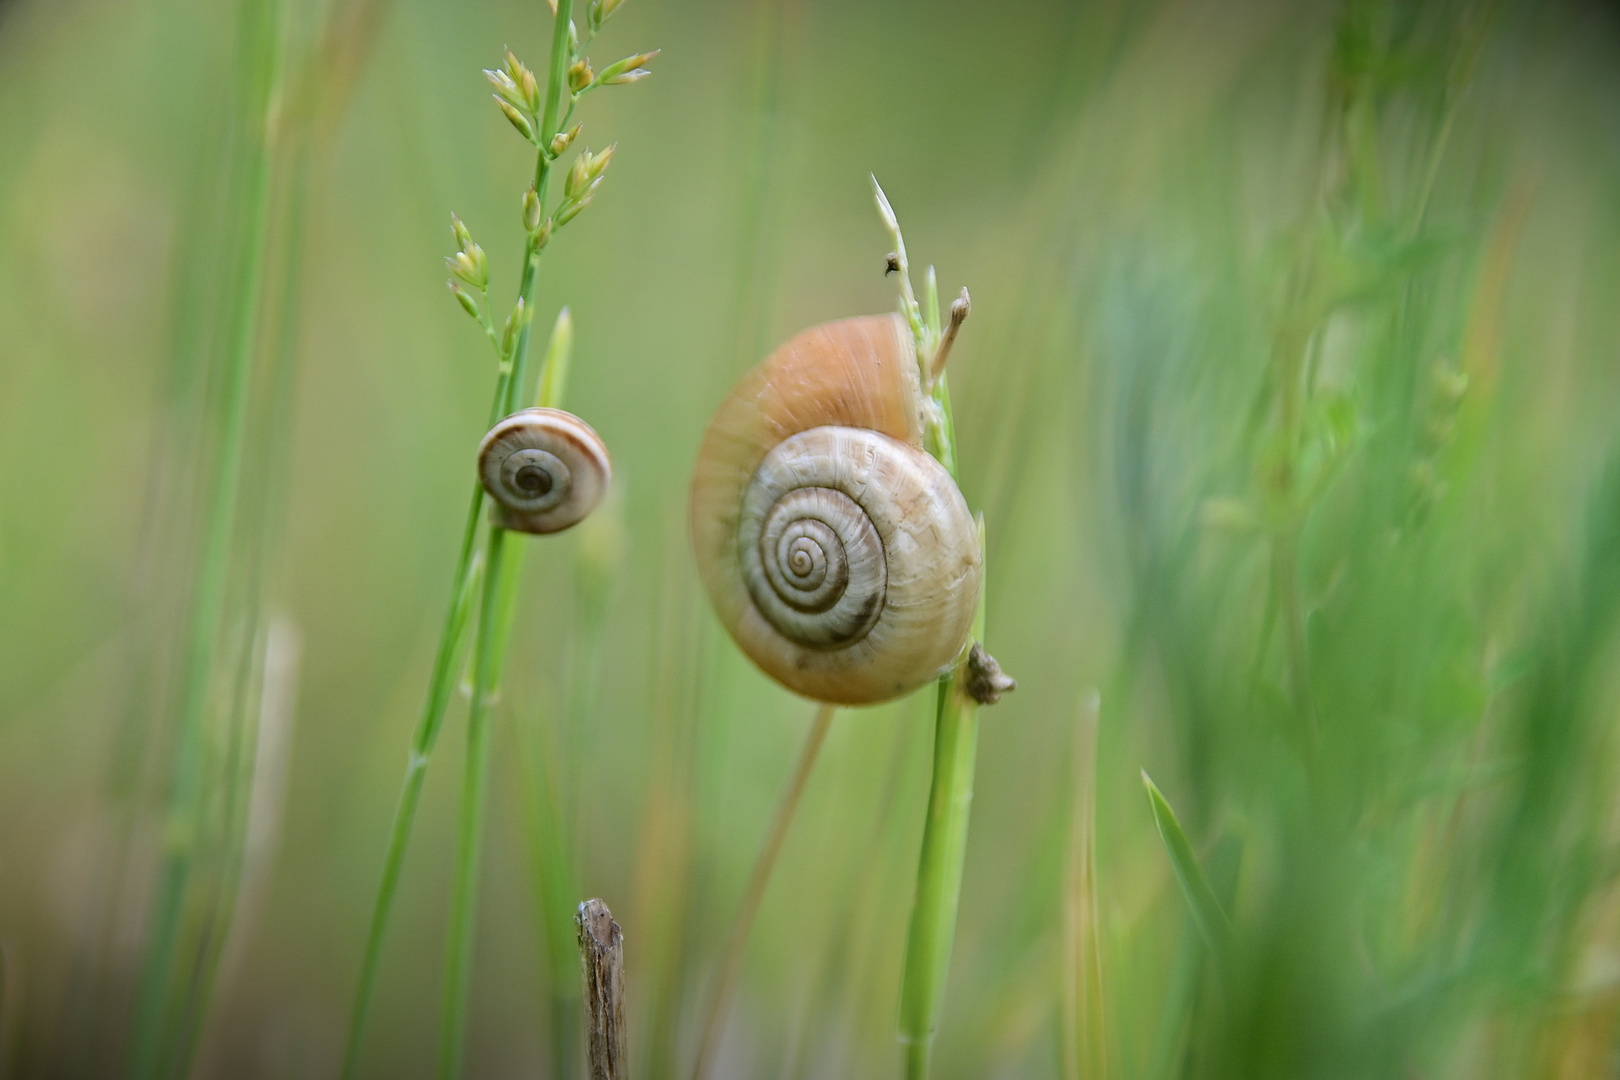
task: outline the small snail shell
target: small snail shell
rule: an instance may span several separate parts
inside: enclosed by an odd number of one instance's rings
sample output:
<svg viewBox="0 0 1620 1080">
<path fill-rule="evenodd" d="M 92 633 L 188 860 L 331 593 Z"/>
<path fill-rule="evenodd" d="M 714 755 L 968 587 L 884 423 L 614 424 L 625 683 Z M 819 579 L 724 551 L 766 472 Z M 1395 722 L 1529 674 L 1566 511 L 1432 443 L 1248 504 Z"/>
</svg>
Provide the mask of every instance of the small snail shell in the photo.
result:
<svg viewBox="0 0 1620 1080">
<path fill-rule="evenodd" d="M 975 522 L 949 473 L 922 449 L 923 405 L 912 338 L 898 314 L 849 319 L 809 329 L 786 343 L 740 381 L 713 417 L 699 454 L 691 492 L 691 531 L 701 579 L 725 626 L 746 654 L 771 677 L 804 696 L 840 704 L 872 704 L 903 695 L 947 669 L 966 641 L 978 600 L 982 563 Z"/>
<path fill-rule="evenodd" d="M 611 480 L 611 464 L 607 449 L 597 433 L 581 419 L 566 411 L 548 408 L 528 408 L 503 419 L 485 435 L 479 448 L 478 467 L 482 484 L 498 506 L 504 528 L 540 535 L 565 530 L 585 518 L 601 501 Z"/>
</svg>

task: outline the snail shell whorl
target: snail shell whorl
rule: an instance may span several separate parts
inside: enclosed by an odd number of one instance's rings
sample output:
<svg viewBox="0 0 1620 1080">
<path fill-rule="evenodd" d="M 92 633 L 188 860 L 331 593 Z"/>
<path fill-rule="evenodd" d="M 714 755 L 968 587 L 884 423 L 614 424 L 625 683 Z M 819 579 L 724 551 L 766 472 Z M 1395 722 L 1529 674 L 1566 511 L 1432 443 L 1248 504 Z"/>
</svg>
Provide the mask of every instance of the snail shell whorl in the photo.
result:
<svg viewBox="0 0 1620 1080">
<path fill-rule="evenodd" d="M 539 534 L 558 532 L 577 524 L 601 502 L 611 480 L 611 463 L 605 444 L 591 427 L 575 415 L 559 409 L 529 408 L 504 418 L 486 434 L 479 448 L 478 465 L 481 482 L 497 505 L 504 528 Z"/>
<path fill-rule="evenodd" d="M 947 668 L 965 641 L 977 603 L 981 570 L 976 525 L 950 475 L 922 449 L 922 402 L 909 330 L 896 315 L 845 320 L 810 329 L 787 343 L 741 381 L 718 410 L 705 439 L 693 481 L 692 533 L 702 579 L 725 625 L 746 653 L 769 675 L 807 697 L 844 704 L 873 703 L 905 694 Z"/>
</svg>

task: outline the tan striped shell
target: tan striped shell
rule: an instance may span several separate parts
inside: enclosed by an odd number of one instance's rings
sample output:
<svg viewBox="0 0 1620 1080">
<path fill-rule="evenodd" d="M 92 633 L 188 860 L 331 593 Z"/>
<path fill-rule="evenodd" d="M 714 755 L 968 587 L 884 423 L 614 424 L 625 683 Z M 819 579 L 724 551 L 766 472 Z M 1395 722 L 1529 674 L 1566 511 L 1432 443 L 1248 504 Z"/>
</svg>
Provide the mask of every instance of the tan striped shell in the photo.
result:
<svg viewBox="0 0 1620 1080">
<path fill-rule="evenodd" d="M 485 489 L 495 501 L 502 527 L 538 535 L 563 531 L 584 519 L 603 499 L 611 480 L 611 463 L 605 444 L 593 429 L 580 418 L 563 410 L 531 407 L 502 419 L 481 441 L 478 458 L 479 475 Z"/>
<path fill-rule="evenodd" d="M 788 341 L 742 379 L 719 407 L 705 435 L 692 482 L 690 528 L 701 579 L 724 625 L 746 654 L 771 677 L 806 697 L 841 704 L 871 704 L 903 695 L 946 670 L 965 644 L 978 599 L 983 564 L 974 521 L 950 474 L 923 450 L 923 405 L 911 336 L 898 314 L 848 319 L 815 327 Z"/>
</svg>

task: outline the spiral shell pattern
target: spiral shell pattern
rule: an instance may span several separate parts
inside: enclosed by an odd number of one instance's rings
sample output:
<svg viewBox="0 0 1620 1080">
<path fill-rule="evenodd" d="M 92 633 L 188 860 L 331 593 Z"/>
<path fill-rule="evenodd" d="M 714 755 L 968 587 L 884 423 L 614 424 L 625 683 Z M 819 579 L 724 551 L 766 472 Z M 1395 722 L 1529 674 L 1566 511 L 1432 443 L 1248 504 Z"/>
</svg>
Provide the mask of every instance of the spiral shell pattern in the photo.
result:
<svg viewBox="0 0 1620 1080">
<path fill-rule="evenodd" d="M 785 638 L 813 650 L 843 647 L 867 635 L 882 610 L 887 590 L 887 568 L 882 537 L 867 510 L 846 492 L 847 487 L 862 490 L 863 485 L 851 483 L 853 466 L 881 435 L 857 429 L 822 427 L 789 438 L 770 451 L 745 495 L 738 536 L 738 553 L 745 582 L 757 608 Z"/>
<path fill-rule="evenodd" d="M 559 409 L 530 408 L 506 417 L 487 433 L 479 448 L 478 466 L 481 482 L 496 504 L 504 528 L 540 535 L 562 531 L 584 519 L 602 501 L 611 480 L 611 463 L 605 444 L 590 426 L 575 415 Z"/>
<path fill-rule="evenodd" d="M 965 643 L 977 602 L 981 571 L 977 528 L 958 489 L 942 466 L 922 450 L 917 375 L 908 332 L 895 316 L 875 316 L 816 327 L 789 342 L 737 386 L 712 421 L 693 481 L 692 530 L 701 575 L 722 620 L 743 651 L 768 674 L 797 693 L 837 704 L 866 704 L 892 699 L 921 685 L 948 667 Z"/>
</svg>

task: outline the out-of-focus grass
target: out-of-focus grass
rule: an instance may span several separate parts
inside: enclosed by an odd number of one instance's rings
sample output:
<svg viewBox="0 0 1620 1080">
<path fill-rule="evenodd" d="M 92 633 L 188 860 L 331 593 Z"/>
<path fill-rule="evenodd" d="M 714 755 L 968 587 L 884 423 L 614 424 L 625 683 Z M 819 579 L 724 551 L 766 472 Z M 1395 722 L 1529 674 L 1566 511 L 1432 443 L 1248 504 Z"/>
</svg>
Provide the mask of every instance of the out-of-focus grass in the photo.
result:
<svg viewBox="0 0 1620 1080">
<path fill-rule="evenodd" d="M 1614 1052 L 1620 909 L 1612 887 L 1616 406 L 1620 404 L 1620 162 L 1613 16 L 1595 6 L 1498 4 L 1461 90 L 1424 214 L 1415 210 L 1470 10 L 1453 4 L 1316 6 L 1265 0 L 1072 5 L 660 4 L 634 0 L 635 35 L 612 23 L 601 48 L 665 47 L 647 93 L 601 100 L 601 126 L 619 138 L 610 212 L 586 216 L 540 282 L 538 319 L 552 319 L 565 273 L 579 337 L 571 401 L 613 447 L 618 493 L 609 514 L 531 559 L 503 695 L 467 1067 L 475 1076 L 549 1068 L 548 974 L 525 838 L 524 748 L 557 748 L 546 785 L 575 841 L 577 888 L 606 898 L 626 931 L 635 1068 L 650 1078 L 686 1072 L 703 989 L 810 712 L 741 661 L 700 602 L 684 545 L 686 475 L 708 412 L 744 364 L 812 321 L 892 307 L 864 177 L 878 172 L 918 248 L 975 298 L 951 367 L 963 487 L 991 531 L 994 651 L 1021 688 L 985 714 L 957 943 L 935 1060 L 938 1077 L 1060 1073 L 1076 695 L 1097 686 L 1096 892 L 1109 1075 L 1593 1075 Z M 174 658 L 204 372 L 174 365 L 175 258 L 232 45 L 220 4 L 10 0 L 0 8 L 0 929 L 6 947 L 5 1050 L 27 1075 L 70 1058 L 85 970 L 128 978 L 147 912 L 127 905 L 99 951 L 93 917 L 124 834 L 149 855 L 159 818 L 134 763 Z M 548 25 L 538 2 L 396 3 L 310 186 L 285 537 L 266 602 L 296 621 L 304 654 L 280 846 L 238 964 L 210 1013 L 208 1069 L 241 1078 L 334 1071 L 405 745 L 423 691 L 487 391 L 484 347 L 442 290 L 443 220 L 453 205 L 479 234 L 511 226 L 523 163 L 478 74 L 504 44 L 538 54 Z M 717 1075 L 893 1076 L 900 969 L 929 762 L 927 700 L 839 715 L 755 926 Z M 435 759 L 379 988 L 368 1070 L 425 1076 L 431 1059 L 460 738 Z M 1168 798 L 1234 928 L 1232 987 L 1214 985 L 1138 779 L 1145 766 Z M 1301 295 L 1286 288 L 1308 245 L 1317 270 L 1370 270 L 1367 295 L 1305 323 L 1300 349 L 1286 350 Z M 1287 458 L 1310 484 L 1276 496 L 1281 361 L 1292 355 L 1303 396 Z M 1345 97 L 1345 28 L 1360 26 L 1378 75 Z M 1279 606 L 1278 537 L 1295 597 Z M 1348 146 L 1361 155 L 1353 185 L 1337 170 Z"/>
</svg>

